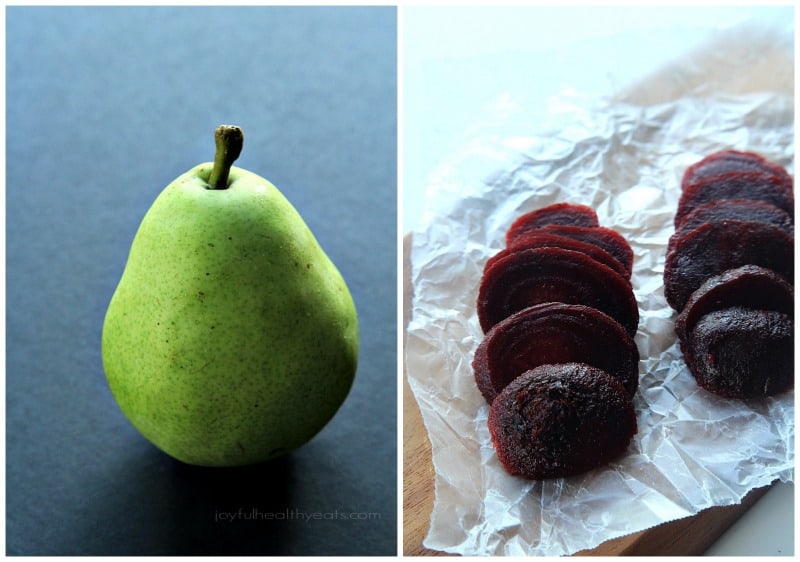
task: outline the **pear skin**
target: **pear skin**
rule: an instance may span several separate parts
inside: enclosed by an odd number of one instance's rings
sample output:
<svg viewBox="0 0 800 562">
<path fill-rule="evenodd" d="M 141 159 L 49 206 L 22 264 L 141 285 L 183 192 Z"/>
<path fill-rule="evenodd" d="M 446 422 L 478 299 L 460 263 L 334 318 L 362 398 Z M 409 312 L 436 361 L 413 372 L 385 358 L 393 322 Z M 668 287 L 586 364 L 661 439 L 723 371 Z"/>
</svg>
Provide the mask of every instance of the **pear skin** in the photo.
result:
<svg viewBox="0 0 800 562">
<path fill-rule="evenodd" d="M 186 463 L 207 466 L 239 466 L 260 462 L 284 454 L 307 442 L 329 422 L 345 399 L 354 380 L 358 357 L 358 324 L 355 306 L 343 278 L 292 205 L 268 180 L 245 170 L 231 166 L 225 189 L 212 189 L 208 182 L 214 164 L 205 162 L 177 178 L 157 198 L 137 230 L 122 277 L 108 307 L 102 334 L 102 359 L 110 389 L 123 413 L 145 438 L 171 456 Z"/>
</svg>

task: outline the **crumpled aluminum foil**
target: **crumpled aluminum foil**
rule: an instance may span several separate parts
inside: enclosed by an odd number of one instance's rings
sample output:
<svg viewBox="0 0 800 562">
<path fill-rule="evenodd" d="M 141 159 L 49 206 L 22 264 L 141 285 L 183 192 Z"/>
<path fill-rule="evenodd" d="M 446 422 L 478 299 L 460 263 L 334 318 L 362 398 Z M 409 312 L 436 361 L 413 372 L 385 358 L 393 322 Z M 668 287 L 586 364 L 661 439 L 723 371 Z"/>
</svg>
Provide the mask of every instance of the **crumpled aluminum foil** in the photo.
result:
<svg viewBox="0 0 800 562">
<path fill-rule="evenodd" d="M 665 301 L 663 290 L 665 252 L 680 191 L 683 170 L 706 155 L 725 148 L 755 151 L 793 171 L 793 98 L 775 93 L 713 97 L 687 97 L 659 105 L 641 106 L 609 101 L 595 101 L 574 92 L 563 92 L 544 108 L 532 109 L 506 96 L 498 99 L 485 119 L 474 127 L 463 148 L 431 175 L 426 216 L 412 238 L 411 257 L 414 298 L 407 334 L 406 362 L 409 384 L 417 400 L 432 444 L 436 497 L 425 547 L 465 555 L 565 555 L 711 507 L 738 503 L 750 491 L 778 480 L 792 482 L 794 455 L 794 392 L 753 401 L 725 400 L 699 388 L 683 362 L 673 329 L 675 314 Z M 475 385 L 470 360 L 483 335 L 476 314 L 477 293 L 484 262 L 504 246 L 504 233 L 517 215 L 557 202 L 588 204 L 597 211 L 600 224 L 617 230 L 631 243 L 635 256 L 632 284 L 640 310 L 640 325 L 635 340 L 640 351 L 640 385 L 634 399 L 639 429 L 625 456 L 579 477 L 531 482 L 505 473 L 496 456 L 487 427 L 488 407 Z"/>
</svg>

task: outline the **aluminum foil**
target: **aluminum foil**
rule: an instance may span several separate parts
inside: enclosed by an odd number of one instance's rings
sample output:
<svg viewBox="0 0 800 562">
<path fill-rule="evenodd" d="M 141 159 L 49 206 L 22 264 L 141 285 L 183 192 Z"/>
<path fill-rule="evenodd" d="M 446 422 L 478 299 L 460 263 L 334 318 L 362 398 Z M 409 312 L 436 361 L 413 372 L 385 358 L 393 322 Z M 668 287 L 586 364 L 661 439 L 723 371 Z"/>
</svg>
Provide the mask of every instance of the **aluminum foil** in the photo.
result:
<svg viewBox="0 0 800 562">
<path fill-rule="evenodd" d="M 793 98 L 775 93 L 714 97 L 686 97 L 658 105 L 640 106 L 611 101 L 594 101 L 575 92 L 562 92 L 545 107 L 534 109 L 506 96 L 499 98 L 454 154 L 431 176 L 426 216 L 413 235 L 411 248 L 412 314 L 407 333 L 406 362 L 409 383 L 419 405 L 432 446 L 436 496 L 425 547 L 465 555 L 566 555 L 711 507 L 738 503 L 752 489 L 793 478 L 794 444 L 794 392 L 752 401 L 722 399 L 699 388 L 684 364 L 673 329 L 675 316 L 662 293 L 665 254 L 685 168 L 708 154 L 726 148 L 755 151 L 793 171 Z M 576 477 L 533 482 L 507 474 L 496 457 L 487 428 L 488 407 L 475 385 L 470 361 L 483 336 L 476 314 L 477 291 L 485 261 L 504 246 L 504 232 L 518 215 L 557 202 L 588 204 L 596 210 L 601 225 L 615 229 L 629 241 L 635 255 L 632 285 L 640 309 L 640 324 L 635 340 L 640 352 L 640 384 L 634 400 L 639 430 L 625 455 L 607 465 Z"/>
</svg>

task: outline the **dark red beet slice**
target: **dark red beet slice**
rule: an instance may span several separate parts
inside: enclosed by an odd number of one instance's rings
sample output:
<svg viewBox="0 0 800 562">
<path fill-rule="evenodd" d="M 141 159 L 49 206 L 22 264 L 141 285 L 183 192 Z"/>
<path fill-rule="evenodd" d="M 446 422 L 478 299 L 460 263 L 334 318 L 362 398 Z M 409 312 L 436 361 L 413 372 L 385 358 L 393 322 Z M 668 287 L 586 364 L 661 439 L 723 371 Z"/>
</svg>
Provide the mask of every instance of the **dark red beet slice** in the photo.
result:
<svg viewBox="0 0 800 562">
<path fill-rule="evenodd" d="M 480 283 L 477 308 L 480 323 L 485 333 L 497 323 L 518 311 L 533 305 L 545 302 L 562 302 L 570 304 L 582 304 L 596 308 L 618 321 L 631 335 L 635 335 L 638 325 L 638 307 L 629 282 L 619 274 L 582 253 L 558 248 L 533 248 L 514 252 L 496 261 L 485 271 Z"/>
<path fill-rule="evenodd" d="M 682 348 L 685 347 L 697 322 L 705 315 L 715 311 L 735 306 L 756 309 L 779 311 L 793 318 L 794 306 L 793 287 L 788 281 L 773 271 L 756 265 L 746 265 L 741 267 L 729 270 L 710 278 L 692 293 L 683 310 L 678 316 L 675 323 L 675 330 L 682 343 Z"/>
<path fill-rule="evenodd" d="M 759 171 L 776 174 L 792 185 L 792 179 L 782 165 L 769 161 L 757 153 L 732 150 L 723 150 L 707 156 L 687 169 L 682 179 L 682 189 L 689 185 L 703 178 L 722 173 L 748 171 Z"/>
<path fill-rule="evenodd" d="M 707 177 L 699 180 L 687 186 L 683 191 L 680 198 L 674 222 L 676 229 L 680 226 L 686 216 L 699 206 L 710 201 L 725 199 L 746 199 L 763 201 L 771 204 L 793 216 L 794 204 L 792 185 L 785 182 L 780 176 L 764 172 L 728 172 Z"/>
<path fill-rule="evenodd" d="M 540 229 L 539 233 L 551 234 L 571 238 L 585 243 L 592 244 L 606 251 L 621 263 L 627 272 L 627 279 L 631 276 L 633 264 L 633 251 L 625 238 L 617 232 L 609 228 L 603 227 L 588 227 L 561 225 L 552 225 Z M 512 248 L 524 243 L 524 236 L 508 246 Z"/>
<path fill-rule="evenodd" d="M 535 231 L 526 236 L 513 247 L 502 250 L 490 258 L 484 267 L 484 271 L 490 267 L 493 263 L 513 252 L 525 249 L 544 247 L 553 247 L 576 251 L 580 252 L 609 267 L 627 279 L 629 279 L 629 273 L 619 261 L 606 251 L 593 244 L 586 243 L 571 238 Z"/>
<path fill-rule="evenodd" d="M 731 307 L 706 314 L 697 322 L 684 356 L 690 370 L 700 386 L 716 394 L 730 398 L 751 398 L 775 395 L 792 388 L 794 372 L 793 320 L 787 315 L 779 312 L 738 307 Z"/>
<path fill-rule="evenodd" d="M 742 220 L 767 223 L 782 229 L 790 236 L 794 235 L 793 219 L 791 215 L 771 204 L 761 201 L 741 199 L 722 199 L 703 204 L 696 208 L 684 218 L 675 234 L 679 236 L 707 222 L 729 219 L 734 220 Z"/>
<path fill-rule="evenodd" d="M 794 239 L 778 228 L 764 223 L 744 221 L 724 220 L 705 224 L 676 239 L 667 253 L 664 273 L 665 295 L 670 306 L 680 312 L 693 292 L 699 288 L 706 280 L 727 270 L 750 264 L 757 265 L 773 270 L 791 282 L 793 278 L 794 254 Z"/>
<path fill-rule="evenodd" d="M 568 203 L 558 203 L 529 212 L 518 217 L 509 228 L 506 234 L 507 245 L 510 245 L 512 241 L 528 233 L 549 225 L 569 225 L 590 227 L 599 225 L 596 213 L 593 209 L 587 206 Z"/>
<path fill-rule="evenodd" d="M 616 458 L 626 450 L 637 430 L 636 415 L 632 401 L 618 381 L 602 370 L 583 364 L 570 363 L 557 365 L 543 365 L 520 376 L 503 391 L 492 404 L 488 420 L 488 425 L 494 447 L 501 463 L 509 473 L 531 479 L 559 478 L 579 474 L 600 466 Z"/>
<path fill-rule="evenodd" d="M 638 349 L 632 337 L 611 317 L 591 307 L 551 302 L 533 306 L 517 313 L 494 326 L 485 337 L 476 351 L 473 363 L 473 368 L 477 386 L 490 404 L 500 391 L 523 372 L 543 364 L 581 362 L 603 369 L 619 381 L 632 397 L 638 386 Z"/>
</svg>

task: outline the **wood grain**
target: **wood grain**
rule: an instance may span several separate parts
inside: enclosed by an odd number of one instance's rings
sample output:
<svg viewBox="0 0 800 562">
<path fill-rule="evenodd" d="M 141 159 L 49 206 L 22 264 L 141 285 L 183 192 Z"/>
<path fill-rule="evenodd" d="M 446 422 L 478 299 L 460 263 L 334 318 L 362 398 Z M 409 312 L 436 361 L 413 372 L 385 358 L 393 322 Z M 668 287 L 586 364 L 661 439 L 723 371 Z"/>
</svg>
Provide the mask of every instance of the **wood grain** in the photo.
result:
<svg viewBox="0 0 800 562">
<path fill-rule="evenodd" d="M 418 406 L 408 383 L 404 362 L 403 375 L 403 490 L 403 553 L 410 556 L 446 554 L 424 548 L 422 543 L 427 532 L 434 499 L 434 473 L 431 458 L 431 447 Z M 410 236 L 405 236 L 403 247 L 403 348 L 405 352 L 407 328 L 410 319 L 411 309 L 410 304 L 413 290 L 410 279 Z"/>
</svg>

